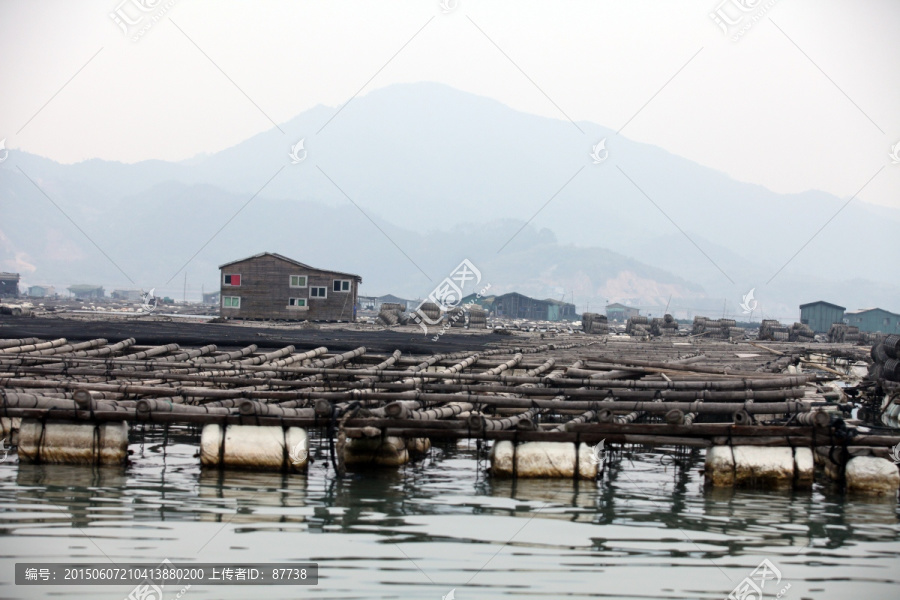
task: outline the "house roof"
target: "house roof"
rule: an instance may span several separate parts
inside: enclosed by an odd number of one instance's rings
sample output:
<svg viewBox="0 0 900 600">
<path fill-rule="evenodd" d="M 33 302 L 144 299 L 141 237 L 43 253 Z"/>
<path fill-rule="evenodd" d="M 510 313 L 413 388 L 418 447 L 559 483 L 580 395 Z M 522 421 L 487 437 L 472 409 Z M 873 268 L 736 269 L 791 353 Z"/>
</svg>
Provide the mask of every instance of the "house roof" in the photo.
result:
<svg viewBox="0 0 900 600">
<path fill-rule="evenodd" d="M 811 303 L 801 304 L 799 307 L 801 310 L 807 307 L 815 305 L 825 305 L 841 310 L 846 310 L 846 308 L 829 302 L 822 301 L 809 302 Z"/>
<path fill-rule="evenodd" d="M 543 300 L 543 302 L 546 302 L 552 304 L 563 306 L 565 305 L 574 306 L 574 304 L 567 302 L 549 298 Z"/>
<path fill-rule="evenodd" d="M 396 303 L 406 303 L 410 302 L 409 300 L 395 296 L 391 294 L 388 294 L 374 298 L 376 300 L 381 302 Z"/>
<path fill-rule="evenodd" d="M 619 303 L 613 303 L 611 304 L 606 305 L 606 309 L 612 308 L 616 309 L 620 309 L 639 310 L 638 308 L 632 307 Z"/>
<path fill-rule="evenodd" d="M 234 264 L 266 256 L 270 256 L 308 270 L 326 272 L 344 276 L 355 279 L 362 283 L 361 276 L 354 274 L 332 270 L 316 268 L 276 253 L 268 252 L 263 252 L 246 258 L 236 260 L 220 265 L 218 269 L 223 269 Z"/>
<path fill-rule="evenodd" d="M 473 302 L 478 302 L 486 304 L 492 304 L 496 297 L 495 295 L 481 296 L 480 299 L 476 293 L 471 293 L 461 299 L 461 303 L 465 304 Z"/>
<path fill-rule="evenodd" d="M 900 314 L 894 313 L 893 312 L 878 308 L 867 308 L 865 309 L 859 309 L 855 311 L 847 311 L 846 314 L 849 315 L 860 315 L 864 313 L 872 312 L 876 311 L 888 314 L 895 316 L 900 317 Z"/>
<path fill-rule="evenodd" d="M 553 299 L 538 299 L 526 296 L 520 293 L 516 292 L 511 292 L 506 294 L 500 295 L 495 298 L 498 301 L 502 299 L 515 296 L 526 300 L 539 303 L 561 305 L 570 305 L 575 306 L 570 303 L 565 302 Z"/>
</svg>

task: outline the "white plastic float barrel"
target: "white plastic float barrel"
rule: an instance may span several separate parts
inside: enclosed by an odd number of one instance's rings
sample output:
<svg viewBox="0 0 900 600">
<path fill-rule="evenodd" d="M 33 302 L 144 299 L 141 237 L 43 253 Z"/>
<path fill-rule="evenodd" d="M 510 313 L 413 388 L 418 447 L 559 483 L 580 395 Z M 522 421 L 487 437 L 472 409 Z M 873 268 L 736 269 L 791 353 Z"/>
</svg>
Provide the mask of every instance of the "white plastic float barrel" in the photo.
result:
<svg viewBox="0 0 900 600">
<path fill-rule="evenodd" d="M 714 487 L 754 487 L 768 489 L 782 489 L 794 487 L 810 487 L 813 481 L 814 465 L 813 454 L 809 448 L 746 446 L 715 446 L 707 449 L 705 467 L 705 480 Z"/>
<path fill-rule="evenodd" d="M 846 487 L 848 492 L 870 495 L 896 497 L 900 486 L 900 473 L 896 464 L 887 459 L 870 456 L 861 456 L 850 459 L 846 465 L 845 474 Z"/>
<path fill-rule="evenodd" d="M 304 471 L 308 465 L 309 443 L 306 430 L 298 427 L 235 425 L 221 426 L 217 424 L 204 425 L 201 436 L 201 462 L 202 466 L 275 471 Z"/>
<path fill-rule="evenodd" d="M 123 464 L 127 458 L 128 426 L 126 422 L 108 422 L 97 424 L 81 422 L 57 421 L 44 422 L 34 419 L 22 419 L 18 436 L 18 457 L 24 462 L 67 464 L 100 464 L 104 465 Z"/>
<path fill-rule="evenodd" d="M 526 442 L 515 446 L 509 441 L 498 441 L 493 445 L 490 455 L 492 475 L 500 477 L 545 478 L 575 478 L 577 469 L 578 477 L 582 479 L 596 479 L 599 466 L 588 444 L 581 443 L 576 450 L 576 444 L 568 442 Z"/>
</svg>

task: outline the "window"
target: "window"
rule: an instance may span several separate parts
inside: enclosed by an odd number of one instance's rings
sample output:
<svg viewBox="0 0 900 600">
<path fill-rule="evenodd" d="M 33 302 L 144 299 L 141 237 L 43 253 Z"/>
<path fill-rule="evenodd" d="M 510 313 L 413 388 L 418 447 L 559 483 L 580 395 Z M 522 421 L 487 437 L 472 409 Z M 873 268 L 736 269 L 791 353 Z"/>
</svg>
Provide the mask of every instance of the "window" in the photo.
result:
<svg viewBox="0 0 900 600">
<path fill-rule="evenodd" d="M 327 298 L 327 288 L 323 286 L 324 287 L 310 287 L 310 298 Z"/>
<path fill-rule="evenodd" d="M 350 280 L 333 280 L 333 292 L 349 292 L 351 288 L 351 284 Z"/>
<path fill-rule="evenodd" d="M 289 307 L 303 308 L 307 306 L 307 302 L 305 298 L 289 298 Z"/>
<path fill-rule="evenodd" d="M 224 285 L 229 286 L 234 286 L 236 287 L 241 285 L 241 278 L 240 274 L 224 274 Z"/>
<path fill-rule="evenodd" d="M 222 299 L 222 306 L 226 308 L 240 308 L 240 297 L 224 296 Z"/>
<path fill-rule="evenodd" d="M 303 288 L 307 287 L 307 276 L 295 275 L 290 275 L 290 287 L 297 288 Z"/>
</svg>

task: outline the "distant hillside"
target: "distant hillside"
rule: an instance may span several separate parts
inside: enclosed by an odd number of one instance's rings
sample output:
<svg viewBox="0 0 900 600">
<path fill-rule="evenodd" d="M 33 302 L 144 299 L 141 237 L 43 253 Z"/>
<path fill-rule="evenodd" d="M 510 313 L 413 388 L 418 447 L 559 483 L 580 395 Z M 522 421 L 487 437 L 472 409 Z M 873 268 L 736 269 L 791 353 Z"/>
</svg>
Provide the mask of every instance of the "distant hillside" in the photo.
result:
<svg viewBox="0 0 900 600">
<path fill-rule="evenodd" d="M 336 109 L 319 106 L 282 125 L 286 135 L 273 128 L 221 152 L 179 163 L 148 161 L 131 165 L 95 160 L 68 166 L 14 150 L 0 167 L 0 269 L 21 270 L 26 281 L 61 284 L 91 280 L 111 286 L 131 285 L 19 171 L 24 171 L 138 284 L 180 290 L 179 280 L 165 283 L 241 207 L 258 194 L 187 268 L 193 289 L 217 285 L 217 264 L 264 250 L 278 251 L 306 262 L 361 273 L 366 293 L 422 296 L 464 257 L 475 261 L 498 292 L 515 290 L 543 297 L 574 297 L 579 308 L 617 300 L 662 308 L 667 303 L 687 309 L 736 311 L 741 296 L 754 286 L 761 308 L 772 314 L 795 314 L 798 303 L 823 298 L 849 306 L 880 305 L 899 311 L 900 286 L 887 267 L 900 257 L 896 240 L 900 211 L 851 202 L 770 284 L 766 282 L 848 201 L 818 191 L 786 196 L 743 183 L 652 146 L 634 142 L 596 124 L 579 123 L 584 135 L 568 122 L 520 113 L 494 101 L 434 83 L 395 85 L 353 100 L 317 135 Z M 609 159 L 595 166 L 589 157 L 591 146 L 605 137 Z M 303 137 L 308 156 L 302 163 L 290 165 L 289 148 Z M 388 240 L 354 204 L 366 212 L 393 241 Z M 510 237 L 533 217 L 528 226 L 505 247 Z M 402 254 L 407 253 L 427 277 Z"/>
</svg>

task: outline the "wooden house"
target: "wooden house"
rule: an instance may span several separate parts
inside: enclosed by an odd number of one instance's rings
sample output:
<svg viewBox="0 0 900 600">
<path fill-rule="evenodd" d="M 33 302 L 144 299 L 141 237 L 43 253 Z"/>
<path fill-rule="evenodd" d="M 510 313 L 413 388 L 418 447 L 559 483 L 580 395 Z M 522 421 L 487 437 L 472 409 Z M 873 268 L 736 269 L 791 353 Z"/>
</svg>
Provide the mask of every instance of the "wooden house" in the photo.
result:
<svg viewBox="0 0 900 600">
<path fill-rule="evenodd" d="M 250 257 L 220 265 L 220 315 L 227 318 L 248 319 L 312 321 L 355 321 L 359 285 L 363 279 L 358 275 L 315 268 L 275 253 L 265 252 Z"/>
</svg>

